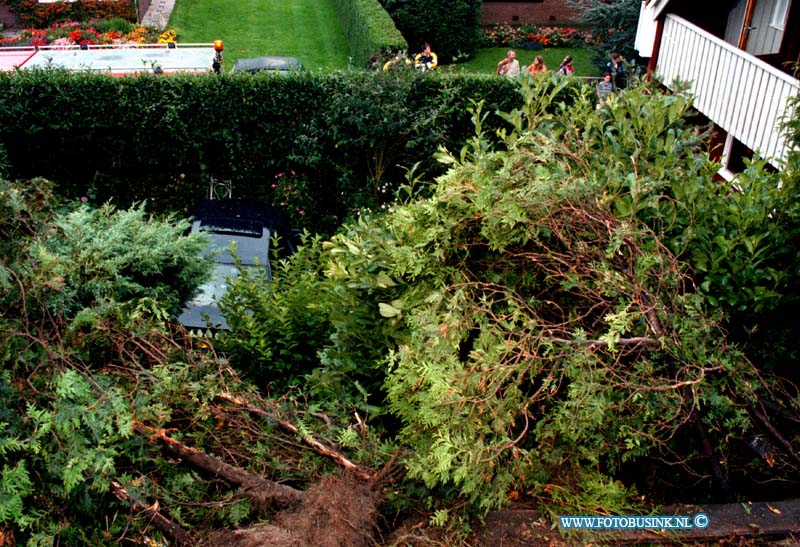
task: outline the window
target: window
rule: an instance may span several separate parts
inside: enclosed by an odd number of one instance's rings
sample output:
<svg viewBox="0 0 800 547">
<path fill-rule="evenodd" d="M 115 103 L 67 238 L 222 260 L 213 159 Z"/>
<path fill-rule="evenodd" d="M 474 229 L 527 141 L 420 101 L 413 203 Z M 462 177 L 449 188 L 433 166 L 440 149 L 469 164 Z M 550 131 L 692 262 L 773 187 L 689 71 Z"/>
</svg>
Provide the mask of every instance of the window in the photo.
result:
<svg viewBox="0 0 800 547">
<path fill-rule="evenodd" d="M 785 23 L 789 6 L 790 0 L 775 0 L 770 26 L 771 26 L 782 31 L 784 30 Z"/>
</svg>

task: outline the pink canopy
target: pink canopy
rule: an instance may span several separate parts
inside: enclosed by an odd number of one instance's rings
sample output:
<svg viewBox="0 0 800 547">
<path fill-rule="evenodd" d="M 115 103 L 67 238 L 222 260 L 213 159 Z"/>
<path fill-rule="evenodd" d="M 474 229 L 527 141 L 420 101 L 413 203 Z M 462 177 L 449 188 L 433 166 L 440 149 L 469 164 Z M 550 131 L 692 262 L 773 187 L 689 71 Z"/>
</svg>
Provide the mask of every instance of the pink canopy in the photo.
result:
<svg viewBox="0 0 800 547">
<path fill-rule="evenodd" d="M 36 52 L 34 48 L 18 48 L 13 47 L 9 48 L 0 48 L 0 71 L 9 71 L 13 70 L 17 67 L 23 66 Z"/>
</svg>

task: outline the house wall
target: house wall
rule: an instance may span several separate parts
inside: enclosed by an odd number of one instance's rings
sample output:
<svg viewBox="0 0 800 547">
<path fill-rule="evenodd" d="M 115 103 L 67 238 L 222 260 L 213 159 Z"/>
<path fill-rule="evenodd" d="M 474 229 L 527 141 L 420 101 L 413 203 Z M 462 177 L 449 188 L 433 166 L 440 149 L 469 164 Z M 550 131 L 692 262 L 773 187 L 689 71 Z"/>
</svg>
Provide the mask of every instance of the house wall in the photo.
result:
<svg viewBox="0 0 800 547">
<path fill-rule="evenodd" d="M 776 0 L 758 0 L 756 3 L 751 24 L 751 29 L 747 44 L 746 51 L 756 56 L 774 54 L 779 53 L 784 31 L 771 27 L 771 20 Z M 738 45 L 739 38 L 744 18 L 747 0 L 739 0 L 729 14 L 725 35 L 725 41 L 735 46 Z"/>
<path fill-rule="evenodd" d="M 579 11 L 568 6 L 566 0 L 541 0 L 534 2 L 504 2 L 484 1 L 482 5 L 481 23 L 487 25 L 501 23 L 524 23 L 544 25 L 563 25 L 579 23 L 581 18 Z"/>
<path fill-rule="evenodd" d="M 727 43 L 737 46 L 744 18 L 747 0 L 739 0 L 728 15 L 724 38 Z"/>
</svg>

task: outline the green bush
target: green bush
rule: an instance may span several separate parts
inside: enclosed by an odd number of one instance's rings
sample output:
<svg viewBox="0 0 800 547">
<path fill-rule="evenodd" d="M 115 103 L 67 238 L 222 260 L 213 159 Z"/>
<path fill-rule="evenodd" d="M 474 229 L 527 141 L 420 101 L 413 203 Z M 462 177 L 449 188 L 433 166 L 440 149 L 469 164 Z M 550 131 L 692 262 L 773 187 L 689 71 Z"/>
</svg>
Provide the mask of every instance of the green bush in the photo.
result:
<svg viewBox="0 0 800 547">
<path fill-rule="evenodd" d="M 353 63 L 357 67 L 364 66 L 371 55 L 377 53 L 388 57 L 395 52 L 408 50 L 408 45 L 405 39 L 397 29 L 392 19 L 377 0 L 334 0 L 334 5 L 339 21 L 350 47 Z"/>
<path fill-rule="evenodd" d="M 117 18 L 106 19 L 95 21 L 93 25 L 96 30 L 100 33 L 106 33 L 110 31 L 116 31 L 123 35 L 133 31 L 136 26 L 135 23 L 126 19 L 117 17 Z"/>
<path fill-rule="evenodd" d="M 282 393 L 291 385 L 301 383 L 303 376 L 319 366 L 317 354 L 320 344 L 324 344 L 330 334 L 328 299 L 325 294 L 321 240 L 305 235 L 294 255 L 282 260 L 275 259 L 271 264 L 270 273 L 262 269 L 244 268 L 238 278 L 232 282 L 226 295 L 221 299 L 220 309 L 228 321 L 229 330 L 220 334 L 219 344 L 235 367 L 246 374 L 254 383 L 273 392 Z"/>
<path fill-rule="evenodd" d="M 429 43 L 433 51 L 437 53 L 440 62 L 447 62 L 471 56 L 479 46 L 481 42 L 480 15 L 482 2 L 478 0 L 452 0 L 445 4 L 436 0 L 383 0 L 383 4 L 408 42 L 412 53 L 422 51 L 424 44 Z"/>
<path fill-rule="evenodd" d="M 126 210 L 116 210 L 112 205 L 105 205 L 98 209 L 82 206 L 68 213 L 54 216 L 52 229 L 30 248 L 39 261 L 39 268 L 53 276 L 54 291 L 47 300 L 52 310 L 71 318 L 82 309 L 100 306 L 112 301 L 122 302 L 152 299 L 171 315 L 177 315 L 196 289 L 210 273 L 211 260 L 198 258 L 207 243 L 204 237 L 197 235 L 183 235 L 188 228 L 188 221 L 169 218 L 161 220 L 148 217 L 141 206 Z"/>
<path fill-rule="evenodd" d="M 319 367 L 308 378 L 308 389 L 336 376 L 357 382 L 378 415 L 388 409 L 400 425 L 395 439 L 407 446 L 409 479 L 422 481 L 432 492 L 451 491 L 482 510 L 503 505 L 511 492 L 526 492 L 554 511 L 631 511 L 633 482 L 622 483 L 623 471 L 638 477 L 659 457 L 706 478 L 700 496 L 726 491 L 729 476 L 751 476 L 766 480 L 797 471 L 784 462 L 771 468 L 741 452 L 754 435 L 770 435 L 770 430 L 748 412 L 763 400 L 778 400 L 794 413 L 800 403 L 790 389 L 756 369 L 721 329 L 720 294 L 734 295 L 722 283 L 701 287 L 710 274 L 693 265 L 703 251 L 716 257 L 713 279 L 736 278 L 740 301 L 756 307 L 775 301 L 758 299 L 768 279 L 741 264 L 751 231 L 787 197 L 758 200 L 776 178 L 757 170 L 750 174 L 761 186 L 746 188 L 744 201 L 715 191 L 699 208 L 692 202 L 710 189 L 717 166 L 704 155 L 697 132 L 685 123 L 689 100 L 632 87 L 597 110 L 592 91 L 555 78 L 536 86 L 522 82 L 523 107 L 503 115 L 512 129 L 502 132 L 499 146 L 483 133 L 481 103 L 473 107 L 476 133 L 463 148 L 438 156 L 453 168 L 431 184 L 431 197 L 393 205 L 384 215 L 364 215 L 332 236 L 320 258 L 329 279 L 311 278 L 307 287 L 323 317 L 313 317 L 314 328 L 327 334 L 317 343 Z M 797 266 L 784 252 L 785 241 L 753 240 L 761 261 L 785 265 L 776 279 L 787 281 Z M 670 466 L 669 479 L 660 474 L 638 484 L 650 498 L 659 497 L 675 473 Z M 704 212 L 750 208 L 738 224 Z M 302 340 L 309 327 L 304 322 L 296 335 Z M 352 393 L 331 382 L 334 393 Z M 727 462 L 721 470 L 708 462 Z M 411 182 L 402 195 L 415 193 Z M 304 293 L 293 285 L 290 295 Z"/>
<path fill-rule="evenodd" d="M 458 150 L 473 129 L 468 110 L 471 97 L 483 97 L 489 110 L 512 110 L 521 103 L 515 83 L 494 77 L 372 73 L 356 71 L 329 74 L 241 75 L 150 76 L 117 78 L 52 70 L 0 74 L 0 142 L 6 147 L 10 176 L 21 179 L 42 176 L 54 180 L 61 195 L 102 203 L 110 199 L 122 207 L 145 200 L 152 211 L 184 211 L 208 194 L 210 178 L 232 181 L 234 195 L 279 203 L 285 195 L 282 185 L 273 186 L 279 173 L 295 172 L 303 181 L 309 206 L 299 224 L 313 232 L 328 232 L 360 206 L 380 207 L 405 179 L 405 169 L 420 161 L 420 171 L 435 176 L 443 169 L 432 157 L 439 145 Z M 486 121 L 487 128 L 500 128 L 505 122 L 492 113 Z"/>
</svg>

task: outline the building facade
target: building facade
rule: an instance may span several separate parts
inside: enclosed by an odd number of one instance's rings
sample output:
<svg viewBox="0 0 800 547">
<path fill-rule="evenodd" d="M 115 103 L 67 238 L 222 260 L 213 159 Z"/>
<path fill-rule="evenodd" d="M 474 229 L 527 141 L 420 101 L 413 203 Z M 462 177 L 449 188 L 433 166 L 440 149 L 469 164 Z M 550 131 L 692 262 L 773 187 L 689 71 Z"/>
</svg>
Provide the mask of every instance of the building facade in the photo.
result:
<svg viewBox="0 0 800 547">
<path fill-rule="evenodd" d="M 689 0 L 643 0 L 636 39 L 636 48 L 640 56 L 649 58 L 648 74 L 657 77 L 669 88 L 683 90 L 693 96 L 695 107 L 715 124 L 719 143 L 714 152 L 723 166 L 720 174 L 729 180 L 739 168 L 741 157 L 758 156 L 765 158 L 777 169 L 781 169 L 789 150 L 789 144 L 780 128 L 783 117 L 789 115 L 789 99 L 800 94 L 800 82 L 796 77 L 800 53 L 800 0 L 708 0 L 701 6 Z"/>
<path fill-rule="evenodd" d="M 506 23 L 511 24 L 556 25 L 560 26 L 577 24 L 581 21 L 580 12 L 569 5 L 566 0 L 511 1 L 485 1 L 482 5 L 481 23 L 486 25 Z"/>
</svg>

